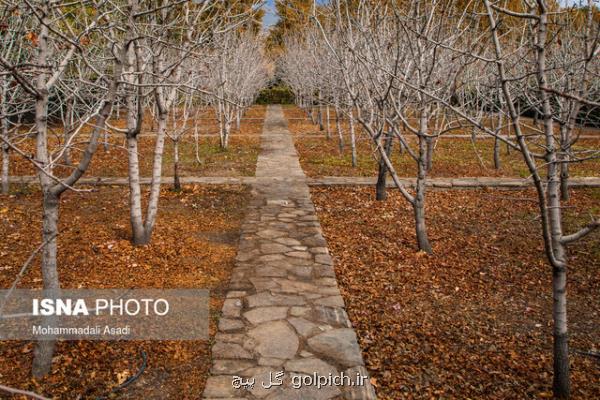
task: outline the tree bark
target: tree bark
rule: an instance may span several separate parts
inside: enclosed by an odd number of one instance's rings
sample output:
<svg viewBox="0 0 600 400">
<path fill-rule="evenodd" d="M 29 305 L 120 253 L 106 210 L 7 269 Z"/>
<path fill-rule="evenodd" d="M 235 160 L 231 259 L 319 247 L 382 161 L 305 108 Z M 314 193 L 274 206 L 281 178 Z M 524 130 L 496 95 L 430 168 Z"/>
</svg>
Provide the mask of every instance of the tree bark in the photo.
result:
<svg viewBox="0 0 600 400">
<path fill-rule="evenodd" d="M 42 171 L 38 171 L 38 176 L 43 195 L 43 219 L 42 230 L 43 240 L 48 241 L 42 253 L 41 267 L 44 290 L 51 294 L 52 291 L 59 288 L 56 259 L 56 237 L 50 237 L 58 232 L 58 210 L 59 204 L 58 197 L 51 192 L 52 182 L 49 176 Z M 48 173 L 52 172 L 48 151 L 47 134 L 47 125 L 49 92 L 47 86 L 48 77 L 46 73 L 41 73 L 36 82 L 37 96 L 35 100 L 35 122 L 36 156 L 38 163 Z M 52 365 L 52 358 L 55 346 L 55 340 L 36 341 L 32 369 L 33 377 L 40 377 L 47 374 L 50 370 Z M 49 57 L 48 33 L 49 33 L 47 16 L 44 16 L 42 25 L 40 29 L 38 44 L 39 48 L 38 61 L 39 65 L 45 65 Z"/>
<path fill-rule="evenodd" d="M 570 395 L 570 376 L 569 353 L 568 334 L 567 311 L 567 294 L 566 290 L 567 284 L 566 258 L 564 248 L 561 244 L 555 245 L 555 256 L 565 264 L 561 267 L 554 267 L 553 274 L 553 315 L 554 319 L 553 338 L 554 361 L 553 366 L 554 371 L 553 388 L 554 393 L 557 398 L 568 398 Z"/>
<path fill-rule="evenodd" d="M 64 132 L 64 138 L 65 144 L 68 144 L 70 142 L 73 129 L 72 125 L 74 116 L 74 105 L 75 99 L 71 98 L 67 99 L 66 106 L 66 113 L 65 118 L 66 120 L 63 128 Z M 66 145 L 63 154 L 63 161 L 66 165 L 70 166 L 72 165 L 70 153 L 70 145 Z"/>
<path fill-rule="evenodd" d="M 336 118 L 336 128 L 338 136 L 338 147 L 341 155 L 342 153 L 343 155 L 345 146 L 344 141 L 340 118 L 340 109 L 336 102 L 335 108 Z"/>
<path fill-rule="evenodd" d="M 159 114 L 157 136 L 154 153 L 153 168 L 151 184 L 146 219 L 144 225 L 144 229 L 146 237 L 146 243 L 150 241 L 153 230 L 155 225 L 158 208 L 162 175 L 162 162 L 164 150 L 164 142 L 166 133 L 167 121 L 167 113 L 166 112 Z"/>
<path fill-rule="evenodd" d="M 8 144 L 9 136 L 8 122 L 5 116 L 7 111 L 6 98 L 6 83 L 3 78 L 2 86 L 0 88 L 2 90 L 1 97 L 0 112 L 2 115 L 0 122 L 0 127 L 2 138 L 4 139 L 1 144 L 2 156 L 1 185 L 2 194 L 9 194 L 9 176 L 10 154 L 10 148 Z"/>
<path fill-rule="evenodd" d="M 47 191 L 43 197 L 43 233 L 42 235 L 43 243 L 47 243 L 42 253 L 42 273 L 44 289 L 44 297 L 51 298 L 56 298 L 56 291 L 60 289 L 57 267 L 57 242 L 59 210 L 59 196 Z M 56 340 L 50 337 L 45 340 L 40 340 L 36 342 L 36 346 L 34 350 L 34 357 L 32 365 L 32 372 L 33 376 L 38 378 L 46 375 L 50 372 L 52 365 L 52 360 L 56 344 Z M 54 325 L 55 317 L 48 317 L 44 319 L 44 324 Z"/>
<path fill-rule="evenodd" d="M 381 201 L 386 200 L 387 196 L 387 176 L 388 168 L 382 156 L 379 160 L 378 171 L 378 176 L 376 186 L 376 200 Z M 393 142 L 393 136 L 389 133 L 385 138 L 383 146 L 384 146 L 384 150 L 388 157 L 390 156 L 392 150 Z"/>
<path fill-rule="evenodd" d="M 201 165 L 202 161 L 200 157 L 200 149 L 198 133 L 198 127 L 195 127 L 194 130 L 195 151 L 195 155 L 197 163 Z"/>
<path fill-rule="evenodd" d="M 10 155 L 9 147 L 7 144 L 3 143 L 1 147 L 2 149 L 2 161 L 1 182 L 1 186 L 2 194 L 7 195 L 9 192 L 10 187 L 9 182 L 9 177 Z M 6 134 L 4 138 L 8 139 Z"/>
<path fill-rule="evenodd" d="M 326 136 L 327 140 L 329 140 L 331 139 L 331 135 L 330 116 L 330 108 L 328 104 L 326 107 Z"/>
<path fill-rule="evenodd" d="M 496 136 L 494 139 L 493 160 L 494 158 L 494 168 L 497 170 L 501 169 L 500 147 L 500 141 Z"/>
<path fill-rule="evenodd" d="M 179 191 L 181 190 L 181 186 L 179 174 L 179 140 L 175 140 L 173 144 L 174 146 L 174 189 L 175 191 Z"/>
<path fill-rule="evenodd" d="M 109 129 L 104 129 L 103 148 L 105 152 L 109 152 L 110 148 L 109 144 L 110 136 L 108 130 Z"/>
<path fill-rule="evenodd" d="M 224 150 L 228 148 L 228 142 L 231 126 L 231 124 L 229 120 L 225 116 L 225 120 L 223 126 L 223 133 L 221 139 L 221 146 Z"/>
<path fill-rule="evenodd" d="M 357 154 L 356 143 L 355 128 L 354 117 L 352 113 L 352 108 L 350 108 L 348 113 L 349 117 L 350 143 L 351 141 L 351 153 L 352 167 L 357 167 Z"/>
<path fill-rule="evenodd" d="M 562 224 L 562 212 L 560 196 L 560 181 L 557 169 L 558 160 L 554 135 L 552 108 L 548 94 L 544 90 L 540 90 L 540 96 L 542 108 L 543 127 L 546 145 L 547 177 L 547 185 L 546 192 L 548 215 L 548 221 L 552 245 L 551 250 L 552 254 L 548 254 L 553 270 L 553 311 L 554 327 L 553 331 L 554 341 L 554 371 L 553 384 L 554 396 L 558 398 L 570 398 L 570 373 L 568 349 L 568 340 L 566 280 L 567 264 L 566 253 L 561 240 L 563 235 Z M 539 88 L 545 88 L 547 84 L 546 69 L 546 48 L 548 17 L 548 13 L 544 2 L 538 1 L 539 14 L 538 29 L 536 40 L 537 66 L 536 74 Z"/>
<path fill-rule="evenodd" d="M 130 222 L 132 230 L 132 240 L 134 245 L 143 245 L 147 243 L 147 239 L 144 228 L 142 212 L 141 192 L 139 168 L 138 145 L 137 135 L 128 135 L 127 139 L 128 157 L 128 168 L 130 196 Z"/>
<path fill-rule="evenodd" d="M 319 129 L 320 131 L 324 131 L 323 116 L 322 94 L 320 90 L 319 91 L 318 99 L 319 103 L 318 108 L 318 119 Z"/>
<path fill-rule="evenodd" d="M 427 173 L 431 172 L 432 168 L 433 158 L 433 153 L 435 146 L 435 142 L 432 137 L 426 137 L 425 142 L 426 140 L 426 144 L 425 165 L 426 171 Z"/>
<path fill-rule="evenodd" d="M 570 197 L 569 188 L 569 180 L 570 176 L 569 167 L 569 155 L 570 141 L 569 128 L 566 124 L 562 124 L 560 128 L 561 134 L 561 154 L 560 175 L 560 185 L 561 199 L 564 201 L 569 201 Z"/>
<path fill-rule="evenodd" d="M 419 135 L 419 150 L 418 171 L 416 184 L 415 195 L 413 206 L 415 222 L 415 228 L 417 239 L 418 249 L 431 255 L 432 249 L 428 238 L 425 217 L 425 200 L 427 169 L 427 162 L 430 144 L 429 145 L 428 140 Z"/>
</svg>

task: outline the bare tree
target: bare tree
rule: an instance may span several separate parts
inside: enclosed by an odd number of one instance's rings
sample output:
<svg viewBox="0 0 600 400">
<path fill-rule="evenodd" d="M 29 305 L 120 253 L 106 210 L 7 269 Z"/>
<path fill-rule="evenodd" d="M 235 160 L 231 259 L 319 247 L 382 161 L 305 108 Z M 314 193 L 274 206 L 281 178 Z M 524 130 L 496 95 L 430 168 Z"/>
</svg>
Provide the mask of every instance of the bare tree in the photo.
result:
<svg viewBox="0 0 600 400">
<path fill-rule="evenodd" d="M 597 103 L 592 99 L 581 97 L 593 94 L 581 89 L 578 96 L 569 91 L 564 92 L 564 84 L 554 89 L 549 78 L 551 67 L 548 63 L 549 48 L 559 40 L 557 36 L 551 37 L 549 31 L 552 24 L 552 12 L 549 5 L 543 0 L 538 0 L 535 5 L 524 3 L 521 12 L 516 12 L 499 5 L 493 4 L 488 0 L 484 0 L 494 46 L 495 62 L 502 91 L 518 144 L 534 182 L 538 195 L 545 252 L 553 271 L 554 364 L 554 378 L 553 387 L 555 395 L 560 398 L 570 397 L 570 383 L 567 317 L 567 298 L 566 292 L 568 260 L 567 255 L 567 246 L 587 235 L 600 226 L 600 219 L 594 219 L 586 226 L 571 234 L 564 234 L 562 224 L 562 209 L 560 191 L 560 164 L 565 161 L 560 144 L 555 139 L 555 116 L 553 112 L 551 94 L 557 94 L 566 98 L 577 97 L 581 102 L 590 104 Z M 505 54 L 498 29 L 501 20 L 516 19 L 527 21 L 530 34 L 525 44 L 531 51 L 531 57 L 522 61 L 529 63 L 534 78 L 533 85 L 538 97 L 542 116 L 543 154 L 538 155 L 526 138 L 520 116 L 514 107 L 515 101 L 513 78 L 504 66 Z M 587 51 L 581 54 L 579 61 L 585 63 L 598 55 L 597 39 L 594 46 L 582 45 Z M 576 86 L 589 78 L 589 71 L 587 67 L 579 69 L 579 75 L 575 80 Z M 538 166 L 535 160 L 537 156 L 545 161 L 545 166 Z M 592 32 L 588 32 L 584 37 L 587 42 Z M 596 25 L 594 37 L 598 38 L 598 29 Z M 588 6 L 591 11 L 594 7 L 590 0 Z"/>
<path fill-rule="evenodd" d="M 429 0 L 403 5 L 386 2 L 332 2 L 329 15 L 335 16 L 333 27 L 323 23 L 317 15 L 312 17 L 322 34 L 324 44 L 334 56 L 344 83 L 344 89 L 355 109 L 357 120 L 372 140 L 380 158 L 380 178 L 389 172 L 403 196 L 414 206 L 419 247 L 426 250 L 424 215 L 418 211 L 424 203 L 425 178 L 431 167 L 433 146 L 437 137 L 446 131 L 471 127 L 473 133 L 482 132 L 493 137 L 495 166 L 500 168 L 499 145 L 504 142 L 508 148 L 520 151 L 536 188 L 546 255 L 553 270 L 554 364 L 554 392 L 557 397 L 569 397 L 569 375 L 566 296 L 567 247 L 599 228 L 600 220 L 593 217 L 588 224 L 571 234 L 563 233 L 561 199 L 568 198 L 568 164 L 599 157 L 598 149 L 573 149 L 575 130 L 583 128 L 600 105 L 598 85 L 599 41 L 598 10 L 590 0 L 585 8 L 562 9 L 543 0 L 516 2 L 484 0 L 483 4 Z M 399 182 L 389 155 L 391 134 L 417 163 L 417 186 L 414 196 Z M 411 149 L 407 135 L 414 135 L 419 148 Z M 344 48 L 350 54 L 351 66 L 345 65 Z M 533 116 L 533 122 L 523 116 L 526 111 Z M 298 81 L 299 74 L 289 80 Z"/>
<path fill-rule="evenodd" d="M 3 76 L 10 75 L 24 93 L 28 94 L 33 105 L 35 119 L 30 131 L 35 137 L 36 157 L 30 160 L 37 169 L 43 200 L 43 241 L 45 245 L 42 254 L 42 273 L 44 289 L 51 297 L 60 286 L 57 265 L 57 240 L 60 197 L 67 189 L 71 189 L 86 171 L 96 150 L 100 133 L 111 112 L 112 105 L 116 95 L 119 71 L 118 67 L 114 68 L 112 77 L 103 71 L 104 65 L 98 66 L 96 55 L 104 51 L 104 47 L 91 44 L 85 38 L 106 28 L 106 20 L 110 19 L 112 12 L 99 3 L 95 4 L 97 11 L 91 15 L 82 12 L 77 14 L 77 21 L 58 4 L 50 1 L 32 2 L 26 1 L 15 7 L 14 15 L 21 20 L 18 25 L 28 33 L 19 40 L 29 41 L 16 47 L 31 49 L 21 54 L 25 58 L 13 63 L 7 57 L 2 59 Z M 80 96 L 87 94 L 83 101 L 86 107 L 72 120 L 70 140 L 52 152 L 49 142 L 48 121 L 60 107 L 69 87 L 73 89 L 67 96 Z M 72 138 L 87 126 L 91 127 L 91 133 L 78 165 L 65 177 L 56 176 L 55 169 L 63 157 L 64 151 L 70 147 Z M 49 373 L 55 344 L 54 340 L 38 341 L 32 368 L 35 377 Z M 78 72 L 69 77 L 78 81 L 75 88 L 71 82 L 65 82 L 67 70 L 74 65 L 80 66 Z M 20 155 L 26 154 L 18 145 L 3 137 L 3 142 Z"/>
<path fill-rule="evenodd" d="M 252 103 L 260 88 L 266 84 L 268 77 L 265 58 L 262 52 L 262 39 L 252 32 L 238 32 L 232 30 L 218 36 L 212 51 L 212 55 L 215 60 L 215 66 L 209 70 L 209 88 L 214 94 L 212 101 L 219 125 L 220 143 L 223 149 L 227 149 L 232 125 L 235 121 L 239 122 L 244 110 Z"/>
</svg>

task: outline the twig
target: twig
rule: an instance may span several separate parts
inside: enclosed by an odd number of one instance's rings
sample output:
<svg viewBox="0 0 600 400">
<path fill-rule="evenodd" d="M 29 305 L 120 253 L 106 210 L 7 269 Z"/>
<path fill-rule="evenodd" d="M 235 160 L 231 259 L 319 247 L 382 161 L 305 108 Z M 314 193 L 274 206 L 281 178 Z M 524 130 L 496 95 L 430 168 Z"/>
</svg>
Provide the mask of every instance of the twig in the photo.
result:
<svg viewBox="0 0 600 400">
<path fill-rule="evenodd" d="M 119 385 L 113 388 L 109 393 L 114 393 L 126 387 L 138 379 L 145 370 L 147 366 L 147 355 L 145 351 L 141 349 L 140 354 L 142 358 L 142 363 L 137 373 Z M 108 396 L 100 396 L 95 399 L 98 400 L 103 400 L 108 398 Z"/>
<path fill-rule="evenodd" d="M 1 317 L 8 299 L 16 287 L 21 278 L 23 277 L 30 264 L 31 264 L 36 256 L 39 252 L 41 250 L 52 240 L 56 238 L 57 234 L 55 234 L 45 240 L 41 245 L 37 247 L 34 251 L 29 257 L 19 272 L 12 285 L 4 297 L 4 302 L 0 306 L 0 315 Z"/>
<path fill-rule="evenodd" d="M 49 398 L 42 396 L 32 392 L 13 388 L 3 385 L 0 384 L 0 390 L 13 394 L 20 395 L 24 395 L 30 397 L 34 399 L 43 400 L 50 400 Z"/>
<path fill-rule="evenodd" d="M 581 355 L 587 356 L 599 359 L 600 361 L 600 352 L 587 351 L 575 350 L 574 351 L 575 353 Z"/>
</svg>

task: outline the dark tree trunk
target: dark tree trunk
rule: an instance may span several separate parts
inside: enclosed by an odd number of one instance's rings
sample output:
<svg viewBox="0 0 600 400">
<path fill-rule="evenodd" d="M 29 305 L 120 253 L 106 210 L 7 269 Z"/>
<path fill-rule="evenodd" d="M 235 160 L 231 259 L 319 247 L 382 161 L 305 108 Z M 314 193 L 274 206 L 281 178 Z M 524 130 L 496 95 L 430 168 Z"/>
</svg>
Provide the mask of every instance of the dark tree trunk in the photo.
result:
<svg viewBox="0 0 600 400">
<path fill-rule="evenodd" d="M 45 192 L 43 199 L 43 243 L 47 243 L 42 253 L 42 273 L 45 297 L 53 299 L 56 295 L 56 291 L 60 289 L 57 267 L 57 241 L 58 229 L 59 207 L 59 197 L 49 192 Z M 48 340 L 40 340 L 36 342 L 32 367 L 32 373 L 34 377 L 41 377 L 46 375 L 50 372 L 52 365 L 52 360 L 56 344 L 56 340 L 47 337 Z M 54 317 L 49 317 L 44 320 L 44 324 L 54 325 Z"/>
<path fill-rule="evenodd" d="M 433 157 L 433 153 L 435 146 L 435 142 L 432 137 L 427 137 L 426 140 L 426 154 L 425 167 L 427 172 L 430 172 L 432 168 Z"/>
<path fill-rule="evenodd" d="M 419 151 L 418 170 L 413 208 L 415 219 L 415 228 L 417 239 L 418 249 L 429 254 L 433 252 L 428 238 L 425 217 L 425 196 L 426 188 L 427 164 L 425 158 L 428 158 L 429 149 L 431 146 L 428 141 L 421 136 L 419 138 Z"/>
<path fill-rule="evenodd" d="M 179 191 L 181 190 L 181 186 L 179 172 L 179 140 L 175 140 L 174 143 L 174 189 L 175 191 Z"/>
<path fill-rule="evenodd" d="M 386 200 L 387 196 L 387 188 L 386 181 L 388 169 L 382 157 L 381 156 L 379 160 L 378 171 L 378 177 L 376 185 L 376 200 L 381 201 Z M 386 136 L 384 143 L 384 149 L 389 158 L 392 150 L 393 140 L 393 136 L 390 134 Z"/>
<path fill-rule="evenodd" d="M 567 201 L 570 199 L 569 186 L 569 179 L 570 175 L 569 170 L 569 152 L 571 143 L 570 142 L 569 128 L 565 125 L 562 125 L 560 129 L 561 131 L 561 157 L 560 172 L 560 185 L 561 198 L 563 201 Z"/>
<path fill-rule="evenodd" d="M 493 152 L 494 164 L 494 168 L 497 170 L 501 169 L 500 148 L 500 141 L 496 136 L 494 139 L 494 148 Z"/>
</svg>

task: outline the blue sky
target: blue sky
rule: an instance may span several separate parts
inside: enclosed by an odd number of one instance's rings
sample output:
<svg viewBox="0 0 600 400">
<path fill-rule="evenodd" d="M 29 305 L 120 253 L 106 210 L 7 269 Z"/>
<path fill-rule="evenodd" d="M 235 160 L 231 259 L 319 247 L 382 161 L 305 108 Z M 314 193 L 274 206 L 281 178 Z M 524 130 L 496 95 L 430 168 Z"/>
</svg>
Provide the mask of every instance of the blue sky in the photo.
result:
<svg viewBox="0 0 600 400">
<path fill-rule="evenodd" d="M 265 15 L 263 19 L 263 25 L 266 29 L 276 23 L 277 19 L 277 16 L 275 10 L 275 5 L 274 7 L 275 0 L 266 0 L 265 5 L 263 6 L 265 10 Z"/>
</svg>

